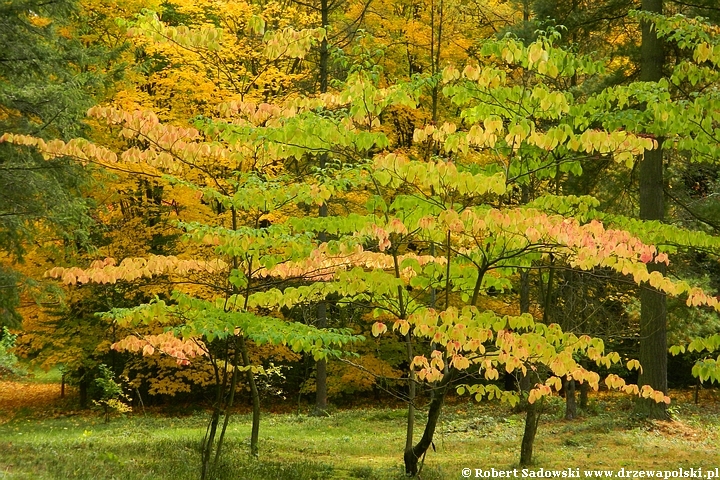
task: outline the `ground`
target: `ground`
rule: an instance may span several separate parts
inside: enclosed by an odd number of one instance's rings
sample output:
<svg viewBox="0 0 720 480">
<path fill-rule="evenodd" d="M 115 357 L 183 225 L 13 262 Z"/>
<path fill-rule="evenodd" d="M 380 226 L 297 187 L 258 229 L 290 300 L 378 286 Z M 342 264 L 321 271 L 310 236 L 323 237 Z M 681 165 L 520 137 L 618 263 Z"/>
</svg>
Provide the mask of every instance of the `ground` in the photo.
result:
<svg viewBox="0 0 720 480">
<path fill-rule="evenodd" d="M 4 381 L 0 383 L 0 478 L 35 479 L 195 479 L 199 477 L 198 445 L 205 431 L 207 414 L 200 409 L 181 416 L 182 409 L 174 408 L 174 415 L 155 411 L 137 411 L 104 424 L 99 412 L 81 412 L 73 408 L 72 391 L 66 399 L 59 399 L 60 385 Z M 573 421 L 562 420 L 562 398 L 548 399 L 536 442 L 534 469 L 628 469 L 659 470 L 720 467 L 720 391 L 703 390 L 698 406 L 693 403 L 692 392 L 674 392 L 671 408 L 675 420 L 666 422 L 646 422 L 632 414 L 632 400 L 623 395 L 603 393 L 595 395 L 583 417 Z M 404 443 L 405 412 L 402 408 L 365 407 L 337 410 L 329 417 L 310 417 L 304 413 L 264 414 L 260 432 L 260 460 L 247 458 L 251 417 L 244 412 L 235 416 L 229 427 L 227 449 L 217 478 L 277 480 L 344 479 L 403 479 L 401 454 Z M 435 449 L 429 452 L 420 476 L 423 480 L 463 478 L 462 468 L 506 470 L 516 468 L 524 419 L 508 407 L 488 402 L 479 404 L 455 397 L 447 406 L 435 438 Z M 420 435 L 423 419 L 419 411 L 416 438 Z"/>
</svg>

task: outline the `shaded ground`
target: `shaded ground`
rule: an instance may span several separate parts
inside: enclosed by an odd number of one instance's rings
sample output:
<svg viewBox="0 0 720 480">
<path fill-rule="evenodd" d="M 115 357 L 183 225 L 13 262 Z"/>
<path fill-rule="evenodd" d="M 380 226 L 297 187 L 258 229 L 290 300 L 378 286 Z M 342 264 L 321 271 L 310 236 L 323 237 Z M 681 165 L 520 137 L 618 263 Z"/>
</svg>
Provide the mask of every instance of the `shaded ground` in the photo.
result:
<svg viewBox="0 0 720 480">
<path fill-rule="evenodd" d="M 61 398 L 61 389 L 59 384 L 49 383 L 34 383 L 5 380 L 0 379 L 0 424 L 8 421 L 19 414 L 24 415 L 31 415 L 37 417 L 42 417 L 65 413 L 66 409 L 72 401 L 75 391 L 71 387 L 66 387 L 66 399 Z"/>
</svg>

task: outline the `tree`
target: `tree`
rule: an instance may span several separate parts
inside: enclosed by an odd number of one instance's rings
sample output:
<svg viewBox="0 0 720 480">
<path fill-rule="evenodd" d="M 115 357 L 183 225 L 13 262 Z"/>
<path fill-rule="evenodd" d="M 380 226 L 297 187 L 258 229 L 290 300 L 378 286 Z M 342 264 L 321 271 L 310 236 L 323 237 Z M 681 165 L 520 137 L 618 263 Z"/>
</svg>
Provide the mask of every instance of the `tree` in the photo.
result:
<svg viewBox="0 0 720 480">
<path fill-rule="evenodd" d="M 414 476 L 431 443 L 448 389 L 518 403 L 520 395 L 493 386 L 500 370 L 521 372 L 533 380 L 526 397 L 531 405 L 561 386 L 563 377 L 599 386 L 600 377 L 575 361 L 574 353 L 605 366 L 620 362 L 620 354 L 605 351 L 604 342 L 542 323 L 527 313 L 500 311 L 488 298 L 494 290 L 514 298 L 519 274 L 555 262 L 582 270 L 606 267 L 636 284 L 644 283 L 667 294 L 683 296 L 689 304 L 719 309 L 718 298 L 647 268 L 650 263 L 670 263 L 668 254 L 633 234 L 679 236 L 679 231 L 596 212 L 595 198 L 539 193 L 561 173 L 575 172 L 599 154 L 630 168 L 638 155 L 657 146 L 651 137 L 618 127 L 618 118 L 604 117 L 606 103 L 622 97 L 622 88 L 576 98 L 561 87 L 571 77 L 590 77 L 602 68 L 598 63 L 555 47 L 552 36 L 526 45 L 510 37 L 482 45 L 483 64 L 442 70 L 443 94 L 456 107 L 460 121 L 429 124 L 414 131 L 415 150 L 394 149 L 383 131 L 384 113 L 391 107 L 417 108 L 418 82 L 380 87 L 361 71 L 348 77 L 341 90 L 315 98 L 299 98 L 272 105 L 237 102 L 224 106 L 227 118 L 199 120 L 194 128 L 170 126 L 150 112 L 124 112 L 111 108 L 94 108 L 90 115 L 149 147 L 116 152 L 82 140 L 50 142 L 24 135 L 3 135 L 2 141 L 35 147 L 47 157 L 62 155 L 109 164 L 142 165 L 164 172 L 168 185 L 194 191 L 207 202 L 221 206 L 219 215 L 177 222 L 194 245 L 183 258 L 164 256 L 98 262 L 87 268 L 56 268 L 49 273 L 69 283 L 110 282 L 166 275 L 184 283 L 170 299 L 161 299 L 130 309 L 115 310 L 106 317 L 131 327 L 158 321 L 167 331 L 161 334 L 129 337 L 115 346 L 148 354 L 160 349 L 183 363 L 203 354 L 215 364 L 218 397 L 203 448 L 204 473 L 218 457 L 241 370 L 251 390 L 258 367 L 247 360 L 247 343 L 277 343 L 322 357 L 354 338 L 343 332 L 328 332 L 285 321 L 283 309 L 327 300 L 366 308 L 376 316 L 375 336 L 395 329 L 404 343 L 411 332 L 417 348 L 410 367 L 431 392 L 427 424 L 420 440 L 405 450 L 406 473 Z M 329 167 L 316 178 L 298 178 L 267 167 L 327 153 Z M 671 400 L 661 391 L 629 385 L 612 374 L 604 380 L 607 386 L 665 403 Z M 333 196 L 349 205 L 345 213 L 317 217 L 305 215 Z M 693 234 L 692 242 L 717 242 L 713 237 Z M 257 446 L 258 421 L 254 421 L 251 445 Z M 254 411 L 259 415 L 257 392 L 253 391 Z M 633 359 L 625 365 L 636 370 L 641 365 Z M 318 232 L 327 232 L 329 240 L 318 241 Z M 437 152 L 428 161 L 424 149 Z M 628 87 L 642 93 L 646 85 Z"/>
<path fill-rule="evenodd" d="M 652 35 L 656 32 L 672 45 L 678 57 L 668 76 L 653 82 L 636 82 L 625 86 L 608 89 L 601 97 L 605 112 L 601 121 L 605 125 L 625 128 L 640 132 L 647 137 L 658 139 L 667 155 L 672 155 L 673 163 L 680 162 L 689 169 L 696 169 L 699 162 L 717 162 L 712 146 L 718 141 L 711 132 L 717 119 L 712 111 L 716 99 L 705 87 L 716 81 L 716 64 L 713 60 L 706 30 L 710 28 L 678 16 L 670 20 L 656 13 L 642 12 L 633 15 L 641 20 Z M 663 225 L 656 221 L 645 224 L 617 216 L 607 215 L 606 219 L 638 233 L 644 240 L 660 245 L 668 252 L 680 250 L 694 256 L 700 251 L 707 255 L 718 256 L 717 238 L 707 234 L 707 225 L 689 225 L 692 229 L 680 229 Z M 641 314 L 641 325 L 645 333 L 651 332 L 658 336 L 655 342 L 645 342 L 643 351 L 653 351 L 653 344 L 659 349 L 651 355 L 658 368 L 650 367 L 642 378 L 655 378 L 656 385 L 666 385 L 666 348 L 666 320 L 660 321 L 666 308 L 661 295 L 644 285 L 640 293 L 645 299 L 650 298 L 656 310 L 644 308 L 645 314 Z M 651 157 L 655 162 L 650 172 L 644 170 L 650 163 L 639 169 L 642 213 L 665 211 L 662 198 L 665 194 L 662 158 Z M 653 407 L 648 415 L 664 416 L 664 409 Z M 659 58 L 656 54 L 652 65 L 657 75 Z M 692 52 L 693 60 L 686 59 L 685 48 Z M 698 58 L 702 62 L 709 60 L 710 66 L 698 66 Z M 615 105 L 620 111 L 612 113 L 610 105 Z M 653 340 L 648 335 L 642 334 L 641 339 Z M 670 33 L 669 24 L 676 30 Z M 682 204 L 676 204 L 674 208 L 682 208 Z M 653 53 L 659 53 L 648 46 Z"/>
<path fill-rule="evenodd" d="M 287 252 L 307 250 L 308 238 L 302 233 L 288 235 L 287 228 L 271 226 L 266 217 L 271 212 L 278 214 L 284 209 L 298 208 L 294 202 L 313 204 L 327 200 L 327 188 L 316 185 L 289 185 L 287 178 L 269 179 L 264 167 L 276 160 L 277 152 L 269 160 L 262 155 L 263 132 L 277 130 L 270 118 L 285 112 L 269 105 L 242 103 L 229 107 L 241 110 L 236 115 L 251 129 L 239 132 L 222 147 L 200 140 L 199 131 L 162 125 L 154 114 L 147 112 L 126 113 L 112 109 L 94 109 L 93 116 L 111 125 L 120 124 L 126 137 L 153 144 L 161 150 L 140 151 L 132 146 L 121 157 L 125 166 L 139 160 L 151 169 L 160 168 L 175 173 L 172 185 L 202 193 L 206 202 L 218 205 L 226 215 L 210 217 L 207 225 L 200 222 L 183 222 L 178 225 L 202 245 L 207 237 L 218 240 L 219 246 L 199 246 L 198 255 L 218 255 L 226 260 L 209 261 L 179 260 L 174 257 L 152 256 L 148 259 L 126 259 L 116 267 L 111 260 L 95 261 L 88 270 L 55 268 L 49 275 L 63 278 L 68 283 L 115 283 L 118 279 L 129 280 L 166 273 L 183 276 L 199 271 L 206 279 L 184 279 L 191 284 L 189 291 L 176 293 L 169 305 L 162 299 L 136 310 L 120 310 L 112 318 L 137 327 L 146 311 L 152 311 L 159 322 L 172 322 L 188 341 L 183 342 L 171 333 L 135 337 L 116 343 L 117 347 L 152 354 L 155 349 L 166 351 L 183 363 L 191 356 L 207 355 L 214 368 L 217 398 L 203 447 L 203 477 L 207 476 L 219 457 L 240 372 L 244 372 L 252 393 L 254 418 L 250 452 L 258 454 L 259 402 L 254 376 L 263 367 L 251 364 L 246 342 L 287 345 L 295 351 L 312 353 L 318 360 L 328 355 L 327 346 L 339 346 L 357 339 L 346 332 L 327 332 L 284 321 L 266 313 L 259 298 L 264 294 L 276 295 L 278 282 L 267 271 L 279 261 L 276 249 Z M 74 140 L 58 146 L 72 156 L 112 166 L 119 158 L 112 150 L 95 146 L 86 141 Z M 294 46 L 289 53 L 302 56 L 319 32 L 291 32 L 266 38 L 268 45 L 279 42 Z M 215 125 L 209 125 L 203 133 L 209 137 L 218 137 Z M 35 144 L 52 156 L 47 143 L 35 138 Z M 152 17 L 150 28 L 170 31 Z M 29 137 L 5 134 L 4 140 L 11 141 Z M 239 246 L 236 239 L 249 236 L 255 239 L 249 244 L 244 239 Z M 268 47 L 267 57 L 277 59 L 277 52 Z M 199 172 L 203 183 L 193 183 L 192 179 Z M 297 39 L 308 41 L 295 46 Z"/>
<path fill-rule="evenodd" d="M 602 106 L 591 96 L 564 108 L 563 101 L 573 100 L 548 90 L 547 82 L 533 83 L 531 74 L 515 74 L 514 78 L 524 78 L 520 86 L 511 84 L 498 70 L 490 66 L 479 68 L 468 66 L 461 75 L 468 80 L 467 86 L 445 87 L 446 94 L 454 96 L 455 102 L 461 106 L 461 116 L 468 131 L 454 133 L 454 125 L 445 124 L 440 128 L 429 126 L 422 131 L 416 131 L 416 141 L 439 141 L 449 157 L 458 161 L 487 149 L 487 155 L 478 163 L 489 167 L 475 167 L 476 171 L 503 172 L 509 182 L 529 185 L 556 176 L 560 172 L 575 172 L 581 165 L 579 161 L 588 153 L 590 160 L 599 154 L 614 152 L 615 159 L 632 164 L 633 154 L 625 140 L 654 147 L 648 139 L 617 130 L 601 132 L 590 128 L 592 123 L 583 119 L 597 114 Z M 592 62 L 588 63 L 539 42 L 524 48 L 517 42 L 507 41 L 503 43 L 488 43 L 483 51 L 487 55 L 527 69 L 528 73 L 536 71 L 561 81 L 576 74 L 587 75 L 597 71 Z M 508 247 L 497 250 L 512 260 L 507 267 L 510 272 L 549 258 L 564 258 L 559 252 L 520 248 L 516 254 Z M 475 268 L 481 270 L 484 261 L 492 265 L 495 253 L 484 246 L 487 238 L 497 239 L 501 233 L 495 232 L 482 239 L 467 242 L 480 252 Z M 579 212 L 573 209 L 564 210 L 565 201 L 578 201 L 546 194 L 531 202 L 530 207 L 546 206 L 556 211 Z M 423 439 L 405 458 L 409 473 L 413 473 L 413 466 L 432 441 L 432 429 L 427 429 Z M 579 261 L 571 255 L 564 260 L 576 268 L 592 268 L 591 255 Z M 662 276 L 642 272 L 633 276 L 636 283 L 649 281 L 658 285 Z M 627 274 L 631 269 L 611 261 L 597 264 Z M 482 283 L 476 283 L 465 296 L 474 300 L 482 289 Z M 446 82 L 459 77 L 459 72 L 448 68 L 445 72 Z M 693 293 L 681 285 L 672 288 L 665 278 L 669 291 Z M 448 283 L 459 290 L 461 284 L 474 283 L 454 278 Z M 431 405 L 431 414 L 436 416 L 440 404 L 441 400 Z M 584 205 L 590 218 L 597 214 L 588 203 Z M 426 178 L 418 166 L 412 178 Z M 717 306 L 713 298 L 702 295 L 709 305 Z M 641 255 L 647 260 L 653 258 L 647 252 Z M 460 205 L 467 209 L 470 204 L 464 200 Z M 492 159 L 497 159 L 499 166 L 493 168 Z M 406 204 L 402 207 L 406 211 L 415 209 Z M 567 136 L 560 139 L 556 135 L 561 131 Z M 459 222 L 455 228 L 461 233 L 463 228 Z M 517 117 L 512 116 L 516 104 L 518 109 Z M 473 124 L 481 120 L 485 122 L 483 126 Z M 503 200 L 501 204 L 512 202 L 511 198 Z M 658 252 L 658 258 L 664 258 L 666 254 Z M 465 189 L 475 184 L 467 181 Z M 589 199 L 579 200 L 578 207 Z M 435 178 L 435 174 L 427 173 L 428 178 Z M 609 383 L 615 385 L 615 380 L 610 378 Z M 507 135 L 496 134 L 496 129 Z M 516 216 L 513 223 L 521 222 Z M 447 278 L 452 278 L 449 268 Z M 503 282 L 494 287 L 504 287 Z M 392 184 L 393 191 L 399 187 Z M 402 205 L 396 200 L 393 205 Z"/>
<path fill-rule="evenodd" d="M 231 2 L 211 16 L 208 9 L 166 4 L 167 16 L 175 25 L 161 24 L 155 15 L 147 14 L 129 22 L 146 4 L 125 3 L 121 6 L 88 2 L 84 7 L 82 19 L 88 23 L 89 32 L 73 24 L 67 35 L 114 48 L 124 44 L 130 29 L 132 45 L 125 49 L 121 61 L 130 63 L 123 81 L 113 84 L 113 104 L 131 109 L 151 105 L 165 118 L 187 127 L 191 113 L 217 114 L 217 103 L 239 98 L 270 95 L 263 88 L 277 79 L 287 86 L 301 76 L 283 72 L 282 45 L 275 44 L 276 50 L 265 56 L 239 45 L 243 42 L 262 47 L 263 20 L 243 8 L 244 2 Z M 104 256 L 118 258 L 176 254 L 185 247 L 174 244 L 181 233 L 171 223 L 181 210 L 187 215 L 214 216 L 217 205 L 203 205 L 186 190 L 179 192 L 159 181 L 151 169 L 136 165 L 126 169 L 105 163 L 106 171 L 93 170 L 95 178 L 112 188 L 95 188 L 85 193 L 93 198 L 95 224 L 89 233 L 96 249 L 89 254 L 74 258 L 67 252 L 54 252 L 49 264 L 84 265 Z M 111 336 L 116 332 L 105 322 L 86 314 L 79 313 L 133 305 L 158 295 L 162 298 L 169 298 L 169 289 L 140 280 L 132 285 L 89 286 L 71 295 L 72 305 L 54 308 L 54 315 L 25 311 L 27 332 L 20 341 L 24 353 L 46 367 L 58 361 L 67 367 L 83 368 L 81 373 L 68 373 L 82 379 L 81 387 L 92 385 L 90 374 L 100 362 L 111 364 L 118 374 L 122 371 L 124 357 L 108 350 L 109 345 L 119 339 Z M 168 386 L 168 370 L 173 362 L 149 360 L 143 364 L 139 359 L 132 361 L 126 373 L 135 379 L 134 385 L 144 392 L 172 393 L 189 389 L 187 382 L 178 382 L 175 388 Z M 181 35 L 171 39 L 163 34 L 176 31 L 180 19 L 192 25 L 204 25 L 203 33 L 221 31 L 207 28 L 210 21 L 219 22 L 228 33 L 223 39 L 223 49 L 220 53 L 212 48 L 218 44 L 204 40 L 194 43 Z M 140 146 L 136 139 L 120 137 L 89 118 L 90 137 L 118 151 Z M 197 361 L 197 375 L 185 375 L 203 385 L 209 364 Z M 213 59 L 216 68 L 207 68 L 203 61 Z M 72 334 L 82 328 L 88 335 L 78 337 Z M 157 371 L 157 380 L 147 378 L 150 371 Z M 114 17 L 121 13 L 126 19 L 116 23 Z M 43 255 L 35 255 L 39 262 L 47 266 Z M 106 301 L 99 307 L 94 298 L 101 298 Z M 142 332 L 155 335 L 160 332 L 149 329 Z M 137 235 L 127 236 L 128 229 L 137 231 Z M 245 50 L 253 51 L 251 55 L 238 55 Z M 283 17 L 279 21 L 287 26 L 288 19 Z M 292 46 L 295 38 L 285 42 Z"/>
<path fill-rule="evenodd" d="M 648 127 L 653 134 L 664 136 L 667 150 L 681 152 L 692 164 L 688 168 L 698 170 L 697 164 L 717 165 L 716 145 L 720 139 L 715 133 L 719 119 L 716 113 L 717 99 L 712 87 L 717 84 L 720 59 L 714 48 L 716 43 L 711 35 L 717 31 L 717 27 L 699 19 L 689 20 L 683 16 L 665 17 L 656 12 L 649 11 L 638 14 L 644 22 L 651 23 L 657 36 L 683 54 L 693 58 L 678 59 L 671 69 L 668 82 L 658 82 L 661 87 L 649 99 L 655 102 L 651 119 L 658 123 L 653 130 Z M 672 231 L 666 230 L 661 233 L 672 242 L 677 242 L 705 255 L 717 257 L 718 247 L 715 237 L 705 237 L 696 232 L 690 241 L 679 241 Z M 706 357 L 694 366 L 693 374 L 703 380 L 718 380 L 716 359 Z M 704 338 L 694 338 L 688 344 L 689 350 L 714 352 L 718 347 L 718 335 L 710 335 Z M 699 226 L 695 224 L 698 231 L 712 227 L 712 221 L 708 224 L 701 215 L 697 215 L 690 209 L 683 209 L 699 221 Z M 673 355 L 685 351 L 685 345 L 674 345 L 670 350 Z M 677 95 L 670 95 L 673 86 L 679 86 Z M 682 203 L 671 195 L 672 200 L 682 207 Z"/>
<path fill-rule="evenodd" d="M 92 72 L 97 53 L 82 46 L 78 39 L 68 34 L 77 11 L 74 1 L 46 2 L 12 0 L 0 6 L 0 41 L 4 47 L 0 60 L 0 130 L 9 133 L 29 134 L 46 138 L 72 138 L 84 133 L 83 114 L 94 101 L 93 96 L 102 92 L 102 76 Z M 87 214 L 87 203 L 80 197 L 88 178 L 77 165 L 62 158 L 45 161 L 33 151 L 6 143 L 0 146 L 0 249 L 2 260 L 0 267 L 0 324 L 18 326 L 21 320 L 17 308 L 22 294 L 28 294 L 28 299 L 41 295 L 34 280 L 24 275 L 17 267 L 32 244 L 48 238 L 71 249 L 85 241 L 90 220 Z"/>
<path fill-rule="evenodd" d="M 667 308 L 664 294 L 644 287 L 640 292 L 641 309 L 640 328 L 640 360 L 643 365 L 639 380 L 639 385 L 649 385 L 655 389 L 667 392 Z M 640 180 L 639 193 L 640 218 L 644 220 L 663 220 L 665 214 L 664 199 L 663 152 L 662 139 L 658 139 L 658 148 L 644 153 L 643 159 L 639 165 L 639 176 Z M 651 22 L 642 21 L 641 70 L 641 81 L 658 82 L 663 76 L 664 52 L 662 42 L 659 38 Z M 642 402 L 638 405 L 651 418 L 666 418 L 665 405 Z M 644 11 L 662 14 L 662 0 L 643 0 L 642 7 Z M 658 271 L 665 273 L 664 267 L 657 265 Z"/>
<path fill-rule="evenodd" d="M 639 164 L 637 171 L 639 179 L 639 218 L 665 219 L 667 214 L 670 223 L 679 209 L 685 217 L 693 211 L 678 201 L 678 194 L 668 188 L 670 175 L 663 170 L 663 157 L 670 170 L 683 169 L 690 175 L 699 167 L 687 163 L 688 153 L 672 148 L 645 152 L 647 161 Z M 545 2 L 532 2 L 536 25 L 541 25 L 546 16 L 551 27 L 553 21 L 568 29 L 567 39 L 579 50 L 594 46 L 594 40 L 584 33 L 582 45 L 577 42 L 578 29 L 599 23 L 611 29 L 620 22 L 633 22 L 638 18 L 627 14 L 627 2 L 604 2 L 588 5 L 583 2 L 573 2 L 568 9 Z M 681 119 L 689 113 L 668 106 L 669 99 L 647 93 L 652 89 L 677 98 L 687 98 L 687 91 L 698 92 L 693 83 L 684 83 L 677 89 L 666 89 L 667 84 L 658 81 L 663 77 L 664 60 L 663 43 L 656 34 L 652 17 L 641 17 L 640 26 L 642 30 L 641 48 L 637 55 L 630 55 L 631 59 L 636 57 L 640 73 L 640 81 L 655 82 L 653 87 L 639 88 L 639 84 L 633 84 L 625 94 L 641 90 L 654 111 L 666 116 L 669 108 Z M 640 324 L 640 332 L 642 356 L 651 366 L 643 371 L 640 383 L 647 382 L 658 388 L 667 388 L 666 355 L 662 353 L 667 347 L 666 337 L 665 300 L 650 289 L 644 287 L 639 290 L 643 305 Z M 614 194 L 606 181 L 592 193 L 603 200 L 606 211 L 637 208 L 637 198 L 632 184 L 623 185 L 623 195 Z M 607 103 L 607 117 L 614 117 L 615 125 L 622 124 L 624 128 L 642 130 L 657 139 L 662 147 L 665 134 L 676 135 L 676 131 L 666 129 L 667 125 L 654 124 L 636 112 L 629 117 L 632 121 L 623 122 L 611 112 L 612 107 Z M 699 9 L 704 13 L 713 13 L 701 1 L 695 5 L 667 3 L 670 11 L 680 11 L 690 16 Z M 680 63 L 687 54 L 680 42 L 670 41 L 668 49 L 671 62 Z M 631 36 L 620 42 L 604 42 L 610 47 L 600 47 L 601 52 L 611 48 L 618 53 L 627 55 L 627 43 L 634 41 Z M 639 407 L 652 416 L 661 417 L 665 415 L 663 406 L 641 402 Z M 568 187 L 583 187 L 581 193 L 591 193 L 587 189 L 593 176 L 586 175 L 573 181 Z M 662 12 L 663 2 L 643 2 L 644 11 Z M 633 69 L 623 72 L 623 65 L 629 62 L 615 61 L 615 66 L 620 65 L 618 72 L 632 79 L 636 76 Z M 630 102 L 622 114 L 628 117 L 627 110 L 639 107 Z M 606 180 L 615 176 L 607 170 L 602 178 Z M 628 102 L 617 96 L 618 106 Z M 612 198 L 624 200 L 621 207 L 616 200 L 608 202 Z M 675 74 L 673 82 L 683 82 Z M 595 28 L 596 39 L 601 29 Z M 663 197 L 669 197 L 667 206 Z"/>
</svg>

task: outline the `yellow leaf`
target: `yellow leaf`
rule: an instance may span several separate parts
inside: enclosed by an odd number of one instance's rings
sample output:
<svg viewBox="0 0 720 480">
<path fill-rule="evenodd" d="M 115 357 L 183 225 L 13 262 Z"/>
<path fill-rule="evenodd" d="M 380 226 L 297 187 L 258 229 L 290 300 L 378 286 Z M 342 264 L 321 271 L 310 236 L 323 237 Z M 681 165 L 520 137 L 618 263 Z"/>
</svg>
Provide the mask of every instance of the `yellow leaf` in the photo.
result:
<svg viewBox="0 0 720 480">
<path fill-rule="evenodd" d="M 544 51 L 542 45 L 539 43 L 535 43 L 530 46 L 528 53 L 528 66 L 529 68 L 543 58 Z"/>
<path fill-rule="evenodd" d="M 374 336 L 378 336 L 387 331 L 387 327 L 384 323 L 380 322 L 375 322 L 372 327 L 372 333 Z"/>
</svg>

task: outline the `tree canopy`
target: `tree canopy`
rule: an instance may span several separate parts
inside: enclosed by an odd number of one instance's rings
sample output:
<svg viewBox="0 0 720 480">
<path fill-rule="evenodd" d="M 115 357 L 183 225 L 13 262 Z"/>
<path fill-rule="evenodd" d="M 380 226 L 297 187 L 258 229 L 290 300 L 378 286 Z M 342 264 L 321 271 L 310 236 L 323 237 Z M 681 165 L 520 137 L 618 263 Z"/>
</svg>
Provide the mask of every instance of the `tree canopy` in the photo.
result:
<svg viewBox="0 0 720 480">
<path fill-rule="evenodd" d="M 608 1 L 568 11 L 545 2 L 525 2 L 517 8 L 490 0 L 470 6 L 449 1 L 389 4 L 372 2 L 261 4 L 241 1 L 158 4 L 156 12 L 107 9 L 121 17 L 111 26 L 89 6 L 6 4 L 7 59 L 0 59 L 2 205 L 0 239 L 10 294 L 1 306 L 4 318 L 15 318 L 19 282 L 10 269 L 36 244 L 39 257 L 52 264 L 45 273 L 77 292 L 104 292 L 106 308 L 100 309 L 90 293 L 78 295 L 67 319 L 98 309 L 94 356 L 108 355 L 140 385 L 161 371 L 157 358 L 173 359 L 179 372 L 191 365 L 206 373 L 195 378 L 201 387 L 213 384 L 213 411 L 202 449 L 203 479 L 217 465 L 235 396 L 243 384 L 250 391 L 254 416 L 250 452 L 259 455 L 260 379 L 272 371 L 274 359 L 318 359 L 317 376 L 327 360 L 368 373 L 371 386 L 390 370 L 396 389 L 410 404 L 404 461 L 407 475 L 414 475 L 431 444 L 447 392 L 522 405 L 536 429 L 533 405 L 576 382 L 597 390 L 601 385 L 646 400 L 646 413 L 662 417 L 669 402 L 665 356 L 666 303 L 701 323 L 700 336 L 680 338 L 671 353 L 704 352 L 691 371 L 701 381 L 720 380 L 714 351 L 720 348 L 717 215 L 718 77 L 720 50 L 713 21 L 661 14 L 657 7 L 629 13 L 627 2 Z M 419 442 L 412 429 L 417 387 L 431 393 L 426 423 Z M 639 347 L 613 352 L 616 327 L 641 338 Z M 527 428 L 520 462 L 531 462 L 534 428 Z M 607 371 L 612 366 L 640 374 L 639 384 Z M 502 371 L 517 379 L 517 389 L 502 389 L 498 382 Z M 84 14 L 108 30 L 86 32 Z M 130 63 L 123 79 L 112 77 L 123 61 Z M 393 357 L 369 346 L 392 345 Z M 156 360 L 138 367 L 136 353 Z M 59 326 L 39 335 L 68 335 Z M 588 305 L 608 318 L 590 318 Z M 39 355 L 29 341 L 25 353 Z M 130 40 L 118 50 L 121 34 Z"/>
</svg>

